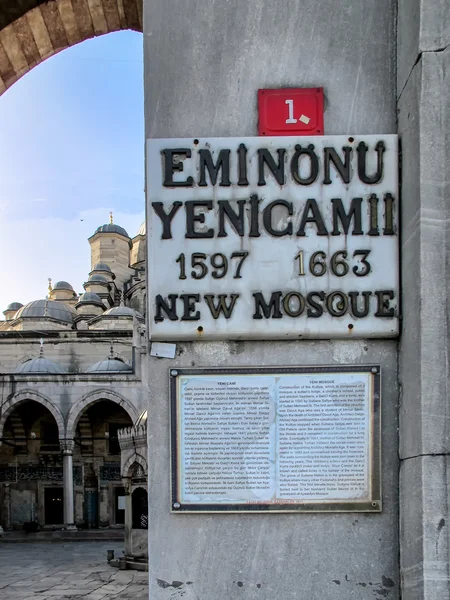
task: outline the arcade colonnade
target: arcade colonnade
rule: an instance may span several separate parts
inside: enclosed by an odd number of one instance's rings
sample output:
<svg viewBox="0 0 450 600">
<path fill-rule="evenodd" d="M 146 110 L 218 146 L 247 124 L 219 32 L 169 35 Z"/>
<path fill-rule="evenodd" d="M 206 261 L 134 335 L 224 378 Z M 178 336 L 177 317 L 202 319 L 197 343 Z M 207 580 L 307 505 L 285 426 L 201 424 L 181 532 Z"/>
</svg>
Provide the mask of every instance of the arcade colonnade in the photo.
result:
<svg viewBox="0 0 450 600">
<path fill-rule="evenodd" d="M 36 433 L 30 434 L 16 411 L 28 403 L 34 403 L 42 407 L 52 415 L 56 426 L 59 443 L 59 450 L 62 454 L 63 482 L 63 505 L 64 525 L 67 529 L 75 527 L 74 495 L 74 450 L 77 442 L 80 449 L 83 443 L 88 444 L 92 452 L 93 434 L 87 417 L 83 424 L 85 431 L 78 429 L 81 418 L 95 405 L 101 403 L 109 403 L 122 410 L 123 416 L 127 415 L 127 420 L 123 420 L 123 427 L 128 427 L 137 421 L 140 413 L 135 403 L 119 393 L 110 389 L 101 388 L 92 390 L 75 399 L 68 409 L 61 408 L 60 395 L 61 388 L 57 386 L 52 386 L 54 394 L 45 395 L 38 391 L 28 388 L 22 389 L 11 396 L 1 407 L 0 422 L 0 453 L 1 446 L 14 445 L 16 449 L 22 448 L 28 452 L 27 443 L 35 437 Z M 10 424 L 11 438 L 6 432 L 8 422 Z M 42 448 L 47 440 L 43 438 L 39 441 Z M 82 436 L 77 441 L 77 433 Z"/>
</svg>

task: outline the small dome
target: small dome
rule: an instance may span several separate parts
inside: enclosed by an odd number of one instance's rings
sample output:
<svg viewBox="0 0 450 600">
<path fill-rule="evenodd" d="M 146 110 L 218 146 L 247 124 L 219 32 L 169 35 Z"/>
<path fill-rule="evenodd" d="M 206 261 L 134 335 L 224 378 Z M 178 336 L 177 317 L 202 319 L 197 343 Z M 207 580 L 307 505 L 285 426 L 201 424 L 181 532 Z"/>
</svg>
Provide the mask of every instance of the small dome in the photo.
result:
<svg viewBox="0 0 450 600">
<path fill-rule="evenodd" d="M 143 318 L 143 316 L 137 311 L 129 307 L 123 306 L 119 306 L 117 307 L 113 307 L 109 309 L 105 312 L 103 316 L 111 316 L 115 317 L 122 316 L 131 317 L 135 316 L 139 318 Z"/>
<path fill-rule="evenodd" d="M 127 238 L 129 238 L 129 236 L 125 229 L 115 224 L 111 223 L 107 224 L 105 224 L 97 228 L 94 234 L 95 235 L 98 233 L 116 233 L 121 235 Z"/>
<path fill-rule="evenodd" d="M 100 271 L 111 272 L 111 268 L 105 263 L 103 262 L 99 262 L 94 266 L 93 271 Z"/>
<path fill-rule="evenodd" d="M 10 311 L 14 310 L 16 311 L 23 307 L 23 306 L 24 305 L 19 302 L 12 302 L 7 306 L 6 311 Z"/>
<path fill-rule="evenodd" d="M 101 299 L 96 293 L 92 292 L 86 292 L 80 296 L 79 303 L 77 304 L 95 304 L 100 305 L 104 307 L 103 303 Z"/>
<path fill-rule="evenodd" d="M 28 360 L 20 365 L 16 368 L 15 373 L 26 374 L 31 373 L 35 374 L 44 373 L 57 374 L 61 374 L 66 373 L 59 365 L 52 361 L 44 357 L 40 357 L 38 358 Z"/>
<path fill-rule="evenodd" d="M 110 357 L 107 359 L 99 362 L 95 364 L 86 371 L 91 373 L 95 372 L 99 373 L 112 372 L 131 372 L 131 367 L 121 360 L 117 358 L 112 358 Z"/>
<path fill-rule="evenodd" d="M 146 222 L 144 221 L 141 225 L 136 235 L 146 235 Z"/>
<path fill-rule="evenodd" d="M 146 408 L 140 415 L 135 424 L 136 427 L 145 425 L 146 427 L 147 423 L 147 418 L 148 412 Z"/>
<path fill-rule="evenodd" d="M 39 300 L 33 301 L 24 306 L 19 309 L 14 318 L 14 319 L 25 318 L 42 318 L 47 317 L 68 323 L 72 323 L 76 313 L 72 307 L 62 302 L 51 300 L 43 299 Z"/>
<path fill-rule="evenodd" d="M 104 276 L 100 274 L 94 274 L 90 276 L 88 280 L 90 282 L 97 282 L 108 283 L 108 281 L 105 276 Z"/>
<path fill-rule="evenodd" d="M 69 283 L 65 281 L 59 281 L 54 285 L 53 290 L 63 290 L 74 291 L 73 288 L 70 283 Z"/>
</svg>

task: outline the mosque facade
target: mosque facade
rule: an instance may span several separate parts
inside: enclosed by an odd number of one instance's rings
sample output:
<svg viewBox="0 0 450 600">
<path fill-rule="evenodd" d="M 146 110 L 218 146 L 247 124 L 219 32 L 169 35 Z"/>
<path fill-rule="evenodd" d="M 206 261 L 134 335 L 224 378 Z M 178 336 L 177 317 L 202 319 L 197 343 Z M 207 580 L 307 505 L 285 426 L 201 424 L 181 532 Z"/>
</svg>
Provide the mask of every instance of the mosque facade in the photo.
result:
<svg viewBox="0 0 450 600">
<path fill-rule="evenodd" d="M 15 300 L 4 311 L 5 320 L 0 322 L 0 524 L 5 530 L 18 529 L 32 530 L 47 528 L 124 528 L 130 552 L 131 529 L 146 529 L 147 477 L 146 446 L 146 395 L 145 270 L 145 225 L 133 238 L 112 221 L 99 227 L 89 239 L 91 250 L 91 267 L 81 295 L 66 281 L 50 282 L 47 296 L 24 305 Z M 135 540 L 145 554 L 142 532 L 135 535 Z"/>
</svg>

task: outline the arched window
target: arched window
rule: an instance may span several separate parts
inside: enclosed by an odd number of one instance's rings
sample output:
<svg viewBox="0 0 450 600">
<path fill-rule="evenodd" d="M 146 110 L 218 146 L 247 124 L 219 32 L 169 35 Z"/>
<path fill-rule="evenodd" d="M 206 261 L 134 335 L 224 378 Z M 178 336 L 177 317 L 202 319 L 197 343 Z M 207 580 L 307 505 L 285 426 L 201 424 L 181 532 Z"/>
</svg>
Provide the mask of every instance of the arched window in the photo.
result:
<svg viewBox="0 0 450 600">
<path fill-rule="evenodd" d="M 148 499 L 147 492 L 144 488 L 140 487 L 135 489 L 132 493 L 132 529 L 148 529 Z"/>
</svg>

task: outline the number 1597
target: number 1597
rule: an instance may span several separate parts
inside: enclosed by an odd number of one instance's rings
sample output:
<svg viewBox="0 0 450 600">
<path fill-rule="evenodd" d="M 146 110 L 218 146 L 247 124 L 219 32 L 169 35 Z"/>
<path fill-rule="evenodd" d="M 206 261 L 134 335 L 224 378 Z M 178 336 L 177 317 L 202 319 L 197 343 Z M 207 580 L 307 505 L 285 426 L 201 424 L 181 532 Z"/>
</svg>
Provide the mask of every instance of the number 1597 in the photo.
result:
<svg viewBox="0 0 450 600">
<path fill-rule="evenodd" d="M 250 252 L 244 251 L 232 253 L 229 259 L 223 253 L 215 253 L 209 256 L 209 261 L 207 255 L 203 253 L 192 253 L 190 260 L 190 276 L 194 279 L 203 279 L 210 272 L 213 278 L 220 279 L 227 275 L 229 268 L 233 270 L 233 278 L 238 279 L 242 278 L 241 272 L 243 264 L 249 253 Z M 180 270 L 179 279 L 187 279 L 186 258 L 185 253 L 181 253 L 176 260 L 179 265 Z"/>
</svg>

